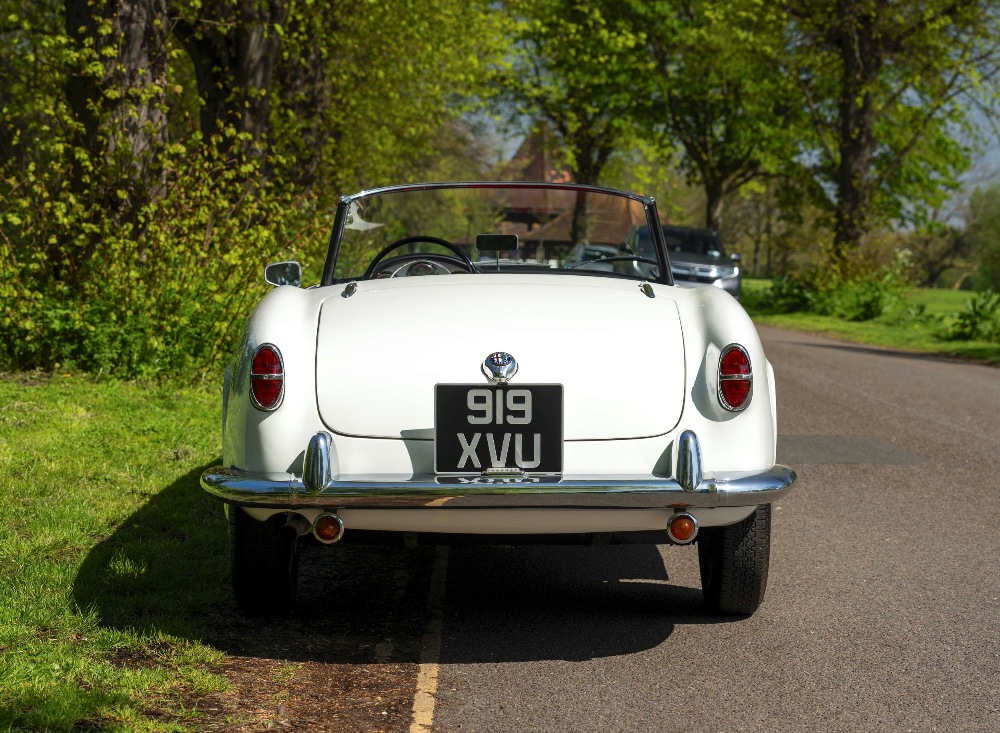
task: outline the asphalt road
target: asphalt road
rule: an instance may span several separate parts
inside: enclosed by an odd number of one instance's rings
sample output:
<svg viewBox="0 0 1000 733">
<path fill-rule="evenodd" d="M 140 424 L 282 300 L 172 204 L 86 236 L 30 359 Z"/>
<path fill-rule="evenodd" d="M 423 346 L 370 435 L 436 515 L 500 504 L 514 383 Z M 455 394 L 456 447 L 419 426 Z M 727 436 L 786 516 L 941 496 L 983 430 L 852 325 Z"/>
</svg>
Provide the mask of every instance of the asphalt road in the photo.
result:
<svg viewBox="0 0 1000 733">
<path fill-rule="evenodd" d="M 764 604 L 752 618 L 735 620 L 712 616 L 702 606 L 696 548 L 638 546 L 506 548 L 452 547 L 446 561 L 433 550 L 337 546 L 306 554 L 296 616 L 268 623 L 241 621 L 234 609 L 222 609 L 216 645 L 231 654 L 240 711 L 264 725 L 288 729 L 425 733 L 679 731 L 714 733 L 738 731 L 888 731 L 993 733 L 1000 726 L 1000 369 L 851 345 L 774 329 L 762 329 L 766 352 L 776 371 L 779 411 L 779 460 L 798 470 L 797 488 L 774 509 L 770 579 Z M 286 660 L 300 664 L 291 682 L 282 673 Z"/>
<path fill-rule="evenodd" d="M 695 549 L 671 547 L 545 548 L 453 548 L 449 557 L 433 731 L 713 731 L 1000 731 L 1000 370 L 878 350 L 772 329 L 762 329 L 766 352 L 776 371 L 779 408 L 779 460 L 794 466 L 800 475 L 796 490 L 775 508 L 770 580 L 765 603 L 753 618 L 733 621 L 709 615 L 702 607 Z"/>
</svg>

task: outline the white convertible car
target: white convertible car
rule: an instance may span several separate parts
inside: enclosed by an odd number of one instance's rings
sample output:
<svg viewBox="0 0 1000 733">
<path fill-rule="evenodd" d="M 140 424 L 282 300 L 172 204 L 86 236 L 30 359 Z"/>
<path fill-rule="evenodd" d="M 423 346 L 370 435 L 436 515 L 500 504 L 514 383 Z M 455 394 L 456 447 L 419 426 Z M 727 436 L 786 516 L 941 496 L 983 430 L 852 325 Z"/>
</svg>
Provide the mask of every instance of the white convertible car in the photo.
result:
<svg viewBox="0 0 1000 733">
<path fill-rule="evenodd" d="M 771 504 L 790 489 L 796 474 L 775 461 L 776 425 L 774 378 L 754 326 L 738 302 L 719 288 L 682 289 L 673 285 L 654 199 L 598 187 L 536 183 L 459 183 L 392 186 L 341 198 L 320 284 L 301 289 L 298 263 L 269 264 L 264 278 L 276 287 L 256 306 L 225 375 L 223 391 L 223 464 L 203 473 L 202 487 L 225 503 L 231 543 L 232 577 L 237 603 L 248 614 L 280 613 L 294 602 L 299 544 L 306 540 L 329 544 L 346 539 L 437 543 L 469 539 L 505 544 L 546 541 L 697 543 L 705 602 L 713 613 L 754 613 L 764 596 L 769 564 Z M 639 231 L 654 233 L 653 254 L 635 247 Z M 593 258 L 569 256 L 582 244 L 597 253 Z"/>
</svg>

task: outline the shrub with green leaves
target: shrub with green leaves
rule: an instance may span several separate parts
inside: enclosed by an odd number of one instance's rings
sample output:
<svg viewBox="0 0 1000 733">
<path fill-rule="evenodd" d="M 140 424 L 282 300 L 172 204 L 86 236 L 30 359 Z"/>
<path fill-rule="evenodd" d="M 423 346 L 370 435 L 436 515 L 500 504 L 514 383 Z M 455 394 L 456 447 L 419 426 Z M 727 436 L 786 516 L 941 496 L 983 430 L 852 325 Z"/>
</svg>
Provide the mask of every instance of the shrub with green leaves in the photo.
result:
<svg viewBox="0 0 1000 733">
<path fill-rule="evenodd" d="M 150 377 L 165 374 L 200 375 L 217 364 L 230 345 L 251 305 L 263 294 L 262 267 L 269 261 L 288 256 L 315 261 L 330 220 L 310 210 L 310 201 L 282 190 L 277 184 L 258 188 L 260 162 L 231 153 L 222 154 L 216 145 L 201 145 L 191 151 L 176 145 L 164 155 L 162 194 L 129 211 L 120 221 L 98 202 L 81 200 L 52 177 L 38 176 L 0 181 L 0 369 L 80 370 L 123 377 Z"/>
<path fill-rule="evenodd" d="M 489 93 L 484 80 L 508 52 L 506 16 L 493 4 L 452 0 L 434 3 L 376 3 L 359 12 L 351 3 L 331 5 L 318 13 L 312 3 L 255 3 L 199 2 L 144 3 L 97 0 L 0 1 L 0 370 L 75 370 L 119 376 L 198 375 L 215 365 L 250 306 L 263 292 L 262 267 L 267 261 L 293 256 L 306 266 L 306 278 L 316 280 L 338 193 L 400 180 L 466 178 L 487 164 L 486 146 L 458 118 Z"/>
<path fill-rule="evenodd" d="M 803 278 L 790 275 L 775 277 L 766 293 L 756 303 L 758 309 L 765 312 L 778 313 L 788 313 L 809 310 L 811 288 L 810 284 Z"/>
<path fill-rule="evenodd" d="M 861 262 L 831 262 L 802 274 L 775 278 L 767 294 L 759 303 L 763 311 L 775 313 L 807 312 L 835 317 L 850 321 L 868 321 L 879 317 L 891 306 L 902 302 L 901 295 L 909 280 L 910 260 L 907 251 L 902 251 L 890 264 L 874 269 Z"/>
<path fill-rule="evenodd" d="M 829 315 L 850 321 L 869 321 L 881 316 L 893 294 L 886 285 L 878 280 L 848 280 L 814 296 L 813 303 L 813 310 L 820 315 Z"/>
<path fill-rule="evenodd" d="M 954 315 L 951 322 L 941 335 L 945 340 L 963 341 L 978 340 L 995 342 L 1000 343 L 1000 294 L 995 293 L 991 288 L 978 294 L 966 302 L 964 309 Z"/>
</svg>

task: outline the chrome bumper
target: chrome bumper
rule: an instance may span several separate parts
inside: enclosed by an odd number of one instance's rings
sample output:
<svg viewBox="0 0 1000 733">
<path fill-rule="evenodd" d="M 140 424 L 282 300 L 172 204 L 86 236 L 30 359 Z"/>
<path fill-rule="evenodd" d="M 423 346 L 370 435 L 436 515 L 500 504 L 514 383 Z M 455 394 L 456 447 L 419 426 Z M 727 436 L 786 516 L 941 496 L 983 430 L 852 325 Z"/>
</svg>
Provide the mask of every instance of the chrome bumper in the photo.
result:
<svg viewBox="0 0 1000 733">
<path fill-rule="evenodd" d="M 208 470 L 201 476 L 201 485 L 208 493 L 224 502 L 249 507 L 292 509 L 315 507 L 329 509 L 348 507 L 365 508 L 432 507 L 469 508 L 657 508 L 680 506 L 703 508 L 749 506 L 771 503 L 783 497 L 790 489 L 797 476 L 792 468 L 776 465 L 767 471 L 747 477 L 725 481 L 706 478 L 692 491 L 686 491 L 675 479 L 650 476 L 529 476 L 522 478 L 445 477 L 430 475 L 395 477 L 337 477 L 319 491 L 309 491 L 299 477 L 284 481 L 268 480 L 250 473 L 220 466 Z"/>
<path fill-rule="evenodd" d="M 278 480 L 223 466 L 208 469 L 201 477 L 201 485 L 209 494 L 224 502 L 247 507 L 289 509 L 316 508 L 417 508 L 424 507 L 479 508 L 642 508 L 686 507 L 705 508 L 753 506 L 778 501 L 791 487 L 797 477 L 794 470 L 779 464 L 761 473 L 730 480 L 703 478 L 700 442 L 694 433 L 686 430 L 677 438 L 676 479 L 649 475 L 547 476 L 445 476 L 432 474 L 395 476 L 332 476 L 331 455 L 332 436 L 322 431 L 311 438 L 305 452 L 303 477 Z"/>
</svg>

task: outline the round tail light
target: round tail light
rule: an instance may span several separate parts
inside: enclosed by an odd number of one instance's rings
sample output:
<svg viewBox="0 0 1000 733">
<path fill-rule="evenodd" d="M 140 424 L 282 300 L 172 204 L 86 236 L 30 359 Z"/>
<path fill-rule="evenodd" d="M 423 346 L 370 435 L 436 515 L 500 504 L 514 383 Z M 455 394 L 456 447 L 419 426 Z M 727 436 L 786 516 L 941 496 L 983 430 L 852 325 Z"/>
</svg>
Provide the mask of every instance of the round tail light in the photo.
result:
<svg viewBox="0 0 1000 733">
<path fill-rule="evenodd" d="M 281 403 L 283 395 L 283 365 L 280 353 L 276 347 L 270 344 L 263 344 L 257 348 L 252 359 L 250 379 L 250 388 L 252 401 L 255 407 L 262 410 L 269 411 L 275 410 Z"/>
<path fill-rule="evenodd" d="M 694 540 L 698 531 L 698 523 L 696 518 L 692 515 L 686 512 L 682 512 L 673 515 L 667 527 L 667 532 L 670 539 L 677 544 L 687 544 Z"/>
<path fill-rule="evenodd" d="M 325 544 L 332 544 L 338 541 L 343 537 L 344 531 L 344 522 L 335 514 L 327 514 L 325 513 L 318 516 L 314 521 L 312 528 L 313 535 L 321 542 Z"/>
<path fill-rule="evenodd" d="M 722 406 L 729 411 L 740 411 L 746 409 L 751 400 L 753 379 L 750 359 L 745 349 L 737 344 L 731 344 L 722 351 L 719 364 L 719 399 Z"/>
</svg>

